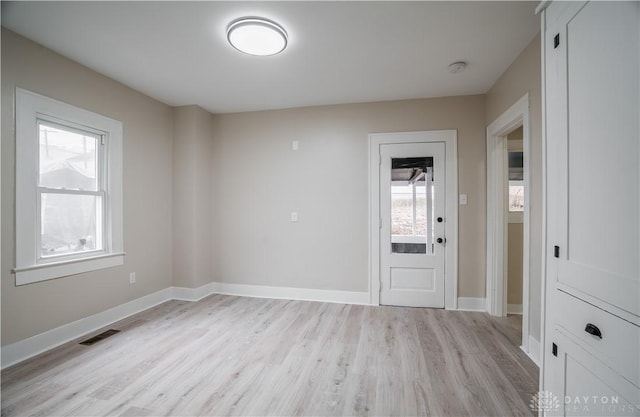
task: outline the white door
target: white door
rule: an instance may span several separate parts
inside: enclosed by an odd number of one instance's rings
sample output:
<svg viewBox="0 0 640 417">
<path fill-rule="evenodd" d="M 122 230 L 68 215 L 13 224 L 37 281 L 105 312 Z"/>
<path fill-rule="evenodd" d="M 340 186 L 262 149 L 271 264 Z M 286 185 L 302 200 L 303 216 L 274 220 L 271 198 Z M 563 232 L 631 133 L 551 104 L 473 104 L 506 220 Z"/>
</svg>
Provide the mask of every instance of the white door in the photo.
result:
<svg viewBox="0 0 640 417">
<path fill-rule="evenodd" d="M 571 4 L 560 17 L 561 22 L 552 36 L 558 36 L 558 46 L 550 52 L 558 71 L 550 71 L 550 82 L 564 86 L 549 104 L 549 162 L 550 174 L 555 180 L 550 185 L 550 219 L 555 223 L 550 238 L 555 247 L 551 261 L 556 263 L 555 276 L 558 288 L 601 308 L 624 317 L 640 317 L 640 273 L 639 134 L 639 25 L 640 5 L 636 2 L 590 2 L 585 5 Z"/>
<path fill-rule="evenodd" d="M 545 324 L 544 392 L 550 392 L 560 400 L 546 415 L 602 416 L 607 415 L 640 415 L 640 168 L 640 2 L 553 2 L 545 12 L 545 52 L 547 157 L 547 281 Z"/>
<path fill-rule="evenodd" d="M 423 143 L 384 144 L 380 146 L 380 214 L 381 218 L 380 237 L 380 270 L 381 276 L 380 303 L 386 305 L 443 308 L 445 304 L 445 273 L 444 269 L 446 244 L 445 225 L 445 142 L 430 142 Z"/>
</svg>

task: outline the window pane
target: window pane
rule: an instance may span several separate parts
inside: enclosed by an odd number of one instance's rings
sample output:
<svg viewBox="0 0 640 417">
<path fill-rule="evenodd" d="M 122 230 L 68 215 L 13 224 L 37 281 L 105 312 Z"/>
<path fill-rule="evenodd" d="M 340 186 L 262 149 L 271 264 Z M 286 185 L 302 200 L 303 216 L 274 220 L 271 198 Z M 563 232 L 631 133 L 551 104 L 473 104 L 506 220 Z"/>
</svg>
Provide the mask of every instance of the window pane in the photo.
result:
<svg viewBox="0 0 640 417">
<path fill-rule="evenodd" d="M 97 149 L 99 136 L 89 132 L 82 132 L 74 129 L 62 127 L 48 122 L 39 121 L 39 185 L 43 187 L 62 189 L 89 190 L 98 191 L 97 171 L 98 167 Z"/>
<path fill-rule="evenodd" d="M 509 181 L 509 212 L 524 212 L 524 186 L 523 181 Z"/>
<path fill-rule="evenodd" d="M 523 151 L 509 151 L 508 154 L 509 176 L 509 180 L 524 180 L 523 157 Z"/>
<path fill-rule="evenodd" d="M 412 186 L 405 185 L 403 186 L 391 186 L 391 215 L 392 219 L 391 224 L 391 235 L 413 235 L 413 195 Z"/>
<path fill-rule="evenodd" d="M 41 257 L 48 257 L 103 249 L 102 226 L 102 196 L 84 195 L 41 193 Z"/>
<path fill-rule="evenodd" d="M 427 236 L 427 198 L 425 182 L 422 181 L 415 184 L 416 192 L 416 227 L 415 234 L 421 236 Z"/>
</svg>

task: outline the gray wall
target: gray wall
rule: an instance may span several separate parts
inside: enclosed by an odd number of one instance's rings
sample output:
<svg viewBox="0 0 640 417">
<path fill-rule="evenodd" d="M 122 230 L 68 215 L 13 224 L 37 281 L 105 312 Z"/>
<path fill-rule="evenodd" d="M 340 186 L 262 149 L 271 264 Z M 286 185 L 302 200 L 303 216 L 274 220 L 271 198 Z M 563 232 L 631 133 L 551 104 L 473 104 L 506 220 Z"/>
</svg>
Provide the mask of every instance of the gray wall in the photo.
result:
<svg viewBox="0 0 640 417">
<path fill-rule="evenodd" d="M 214 125 L 213 177 L 214 193 L 214 280 L 231 283 L 341 290 L 368 291 L 368 133 L 450 129 L 458 130 L 459 192 L 468 194 L 468 205 L 459 207 L 459 297 L 484 297 L 486 199 L 485 134 L 485 97 L 472 96 L 314 107 L 271 111 L 216 115 Z M 290 221 L 290 211 L 297 211 L 299 216 L 297 224 Z M 292 140 L 300 141 L 300 151 L 291 151 Z"/>
<path fill-rule="evenodd" d="M 211 176 L 212 142 L 211 138 L 213 115 L 196 106 L 175 107 L 173 114 L 173 216 L 172 220 L 173 232 L 173 284 L 180 287 L 196 288 L 212 281 L 212 258 L 210 249 L 212 244 L 212 192 Z"/>
<path fill-rule="evenodd" d="M 2 291 L 2 345 L 9 344 L 105 310 L 170 286 L 172 281 L 172 215 L 172 109 L 165 105 L 2 28 L 2 80 L 1 89 L 2 111 L 1 147 L 2 167 L 2 263 L 1 267 Z M 14 191 L 15 175 L 14 95 L 16 86 L 122 121 L 124 129 L 123 173 L 124 177 L 124 242 L 126 254 L 124 266 L 17 287 L 11 269 L 15 266 Z M 137 284 L 129 285 L 129 272 L 137 272 Z"/>
<path fill-rule="evenodd" d="M 540 342 L 541 294 L 542 260 L 542 188 L 542 125 L 541 102 L 541 59 L 540 38 L 539 33 L 503 74 L 486 95 L 486 120 L 488 125 L 504 112 L 521 97 L 529 92 L 531 129 L 530 136 L 530 169 L 531 187 L 529 191 L 530 201 L 530 288 L 530 335 Z"/>
</svg>

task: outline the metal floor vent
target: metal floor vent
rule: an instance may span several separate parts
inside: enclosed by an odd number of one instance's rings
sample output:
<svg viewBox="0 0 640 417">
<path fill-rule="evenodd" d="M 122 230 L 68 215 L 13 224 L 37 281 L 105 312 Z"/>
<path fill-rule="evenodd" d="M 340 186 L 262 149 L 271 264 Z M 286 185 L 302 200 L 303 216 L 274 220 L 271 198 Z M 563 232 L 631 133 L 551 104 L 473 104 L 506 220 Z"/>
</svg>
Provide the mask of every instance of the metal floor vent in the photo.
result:
<svg viewBox="0 0 640 417">
<path fill-rule="evenodd" d="M 107 338 L 120 332 L 120 330 L 109 329 L 109 330 L 99 334 L 79 343 L 79 344 L 83 345 L 90 346 Z"/>
</svg>

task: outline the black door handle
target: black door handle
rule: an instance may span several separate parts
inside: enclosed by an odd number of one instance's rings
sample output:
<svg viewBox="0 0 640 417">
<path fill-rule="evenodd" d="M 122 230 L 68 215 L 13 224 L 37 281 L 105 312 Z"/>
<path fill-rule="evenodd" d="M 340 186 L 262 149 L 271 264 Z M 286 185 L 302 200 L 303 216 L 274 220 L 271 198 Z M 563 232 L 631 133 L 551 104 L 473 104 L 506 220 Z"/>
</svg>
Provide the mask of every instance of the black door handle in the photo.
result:
<svg viewBox="0 0 640 417">
<path fill-rule="evenodd" d="M 443 222 L 443 218 L 441 217 L 437 217 L 437 222 L 439 223 Z"/>
<path fill-rule="evenodd" d="M 602 334 L 599 328 L 596 326 L 590 323 L 588 323 L 585 328 L 585 331 L 590 334 L 600 338 L 601 340 L 602 338 Z"/>
<path fill-rule="evenodd" d="M 440 237 L 436 239 L 436 242 L 440 244 L 442 244 L 445 240 L 442 238 Z"/>
</svg>

